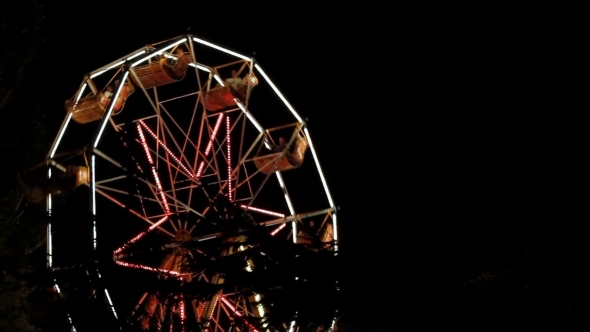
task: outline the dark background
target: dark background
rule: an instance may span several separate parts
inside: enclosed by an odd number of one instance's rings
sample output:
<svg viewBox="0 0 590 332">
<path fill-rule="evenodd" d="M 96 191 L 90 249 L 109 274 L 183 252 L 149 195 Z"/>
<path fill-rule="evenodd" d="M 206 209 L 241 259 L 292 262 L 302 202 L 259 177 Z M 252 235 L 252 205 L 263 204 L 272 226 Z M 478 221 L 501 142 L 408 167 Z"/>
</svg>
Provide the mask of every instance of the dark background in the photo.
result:
<svg viewBox="0 0 590 332">
<path fill-rule="evenodd" d="M 583 7 L 552 6 L 541 2 L 523 1 L 506 4 L 428 4 L 379 6 L 369 3 L 312 4 L 299 2 L 240 3 L 207 1 L 175 2 L 150 5 L 137 1 L 107 1 L 91 4 L 45 4 L 46 53 L 44 63 L 35 69 L 46 88 L 35 92 L 46 101 L 48 133 L 56 132 L 64 116 L 63 102 L 72 96 L 86 73 L 147 44 L 158 42 L 187 32 L 246 55 L 253 55 L 297 110 L 306 120 L 338 207 L 343 265 L 343 331 L 434 331 L 450 328 L 468 331 L 581 330 L 587 301 L 582 295 L 585 287 L 584 224 L 588 218 L 580 211 L 587 198 L 582 162 L 587 151 L 586 104 L 578 101 L 588 90 L 586 55 L 587 23 L 579 17 Z"/>
</svg>

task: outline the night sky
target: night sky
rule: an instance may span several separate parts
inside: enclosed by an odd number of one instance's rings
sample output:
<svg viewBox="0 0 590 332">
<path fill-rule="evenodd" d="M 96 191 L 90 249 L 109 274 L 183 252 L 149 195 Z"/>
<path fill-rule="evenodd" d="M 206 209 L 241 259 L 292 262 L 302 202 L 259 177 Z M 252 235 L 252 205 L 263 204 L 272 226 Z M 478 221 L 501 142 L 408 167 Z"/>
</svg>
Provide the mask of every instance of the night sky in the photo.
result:
<svg viewBox="0 0 590 332">
<path fill-rule="evenodd" d="M 539 325 L 546 321 L 575 327 L 580 314 L 578 292 L 581 282 L 584 217 L 578 211 L 585 200 L 581 166 L 586 150 L 587 135 L 581 119 L 588 106 L 576 102 L 589 85 L 582 73 L 589 66 L 580 64 L 585 51 L 587 25 L 575 17 L 580 8 L 554 8 L 532 0 L 509 6 L 418 5 L 411 7 L 377 8 L 360 2 L 348 7 L 343 4 L 325 9 L 297 2 L 268 5 L 206 1 L 170 2 L 158 7 L 111 0 L 98 2 L 94 9 L 75 8 L 54 4 L 46 5 L 47 65 L 39 70 L 48 88 L 41 92 L 55 115 L 48 115 L 48 132 L 57 131 L 65 113 L 62 103 L 73 95 L 86 73 L 145 45 L 174 37 L 188 31 L 199 37 L 256 58 L 299 113 L 305 117 L 340 213 L 346 320 L 362 326 L 359 331 L 406 329 L 435 331 L 447 326 L 471 331 L 504 327 L 504 331 Z M 549 305 L 549 312 L 528 312 L 525 291 L 470 291 L 470 281 L 485 272 L 519 269 L 534 263 L 535 299 Z M 536 262 L 530 263 L 527 253 L 540 251 Z M 553 295 L 564 305 L 553 305 Z M 505 309 L 510 302 L 517 308 Z"/>
</svg>

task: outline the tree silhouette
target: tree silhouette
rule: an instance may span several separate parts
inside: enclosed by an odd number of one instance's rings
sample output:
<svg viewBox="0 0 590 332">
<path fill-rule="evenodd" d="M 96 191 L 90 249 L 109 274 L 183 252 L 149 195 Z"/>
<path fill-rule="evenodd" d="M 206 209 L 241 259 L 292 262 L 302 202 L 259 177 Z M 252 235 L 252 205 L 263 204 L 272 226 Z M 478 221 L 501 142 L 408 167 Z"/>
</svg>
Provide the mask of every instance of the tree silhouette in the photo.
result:
<svg viewBox="0 0 590 332">
<path fill-rule="evenodd" d="M 43 110 L 39 99 L 31 98 L 31 93 L 39 84 L 34 75 L 34 67 L 42 60 L 44 43 L 43 34 L 43 7 L 36 1 L 24 1 L 8 0 L 0 14 L 0 115 L 4 120 L 0 122 L 0 151 L 2 163 L 0 177 L 0 331 L 35 331 L 34 321 L 40 318 L 31 316 L 33 312 L 42 312 L 41 308 L 31 306 L 31 296 L 43 288 L 38 278 L 40 269 L 44 267 L 44 256 L 39 249 L 43 247 L 45 226 L 43 207 L 35 205 L 26 205 L 16 187 L 15 176 L 17 172 L 31 166 L 47 151 L 47 140 L 45 136 Z"/>
</svg>

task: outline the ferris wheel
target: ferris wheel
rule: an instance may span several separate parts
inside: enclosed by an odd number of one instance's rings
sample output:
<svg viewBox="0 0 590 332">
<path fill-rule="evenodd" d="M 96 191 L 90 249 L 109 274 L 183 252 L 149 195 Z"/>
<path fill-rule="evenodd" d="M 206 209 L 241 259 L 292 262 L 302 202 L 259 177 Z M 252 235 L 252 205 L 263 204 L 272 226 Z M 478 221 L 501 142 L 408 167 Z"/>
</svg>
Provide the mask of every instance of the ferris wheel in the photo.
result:
<svg viewBox="0 0 590 332">
<path fill-rule="evenodd" d="M 55 289 L 70 300 L 65 307 L 69 329 L 84 332 L 103 324 L 132 331 L 335 331 L 338 287 L 334 260 L 338 252 L 337 211 L 325 179 L 316 150 L 305 122 L 254 59 L 191 35 L 181 36 L 146 46 L 89 73 L 65 105 L 65 118 L 37 177 L 23 173 L 19 180 L 28 200 L 38 202 L 45 200 L 49 219 L 47 229 L 47 265 L 55 274 Z M 103 313 L 100 323 L 90 318 Z M 65 199 L 59 198 L 61 193 L 72 193 Z M 55 202 L 61 199 L 62 207 L 58 209 Z"/>
</svg>

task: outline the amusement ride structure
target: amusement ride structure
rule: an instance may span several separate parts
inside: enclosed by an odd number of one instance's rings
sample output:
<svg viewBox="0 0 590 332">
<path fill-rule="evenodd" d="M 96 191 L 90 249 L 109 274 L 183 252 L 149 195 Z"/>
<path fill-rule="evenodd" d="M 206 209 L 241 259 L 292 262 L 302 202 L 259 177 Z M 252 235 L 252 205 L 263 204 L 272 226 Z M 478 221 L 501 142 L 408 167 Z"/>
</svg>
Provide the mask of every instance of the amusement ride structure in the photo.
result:
<svg viewBox="0 0 590 332">
<path fill-rule="evenodd" d="M 128 331 L 334 331 L 338 308 L 338 234 L 337 211 L 323 173 L 317 153 L 305 122 L 254 59 L 191 35 L 182 35 L 165 41 L 143 47 L 87 74 L 71 98 L 65 102 L 65 118 L 45 159 L 39 166 L 20 174 L 18 179 L 25 196 L 30 202 L 45 202 L 47 214 L 47 266 L 52 273 L 55 290 L 63 300 L 63 320 L 71 331 L 117 330 Z"/>
</svg>

